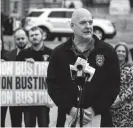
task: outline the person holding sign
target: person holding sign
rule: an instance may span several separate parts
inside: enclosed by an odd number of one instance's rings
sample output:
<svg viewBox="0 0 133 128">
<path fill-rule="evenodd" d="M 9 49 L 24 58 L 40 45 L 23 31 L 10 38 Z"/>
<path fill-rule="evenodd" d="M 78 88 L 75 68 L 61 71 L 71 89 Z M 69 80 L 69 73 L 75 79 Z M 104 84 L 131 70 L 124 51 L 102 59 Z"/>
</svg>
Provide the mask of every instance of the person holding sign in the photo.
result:
<svg viewBox="0 0 133 128">
<path fill-rule="evenodd" d="M 1 106 L 1 127 L 5 127 L 5 119 L 7 110 L 7 106 Z M 4 49 L 3 48 L 3 43 L 1 39 L 0 41 L 0 49 L 1 55 L 0 62 L 6 61 L 5 60 L 5 53 L 6 53 Z"/>
<path fill-rule="evenodd" d="M 8 52 L 5 54 L 3 59 L 6 61 L 16 61 L 18 53 L 22 50 L 26 48 L 27 46 L 28 40 L 26 32 L 23 28 L 19 28 L 15 30 L 14 35 L 14 39 L 16 47 L 15 49 L 9 52 Z M 21 127 L 22 119 L 22 114 L 23 110 L 21 106 L 13 106 L 15 105 L 9 107 L 11 118 L 11 123 L 12 127 Z M 5 116 L 2 116 L 2 125 L 4 120 L 5 122 Z M 4 112 L 2 109 L 2 113 Z M 2 127 L 4 127 L 3 125 Z"/>
<path fill-rule="evenodd" d="M 17 60 L 17 56 L 21 50 L 28 48 L 27 47 L 28 42 L 28 38 L 26 32 L 23 28 L 19 28 L 15 30 L 13 36 L 14 34 L 14 39 L 16 47 L 15 49 L 10 52 L 9 51 L 6 55 L 6 60 L 9 61 L 16 61 Z"/>
<path fill-rule="evenodd" d="M 17 58 L 18 61 L 26 61 L 32 63 L 34 63 L 36 61 L 48 61 L 51 54 L 52 50 L 44 46 L 43 37 L 43 30 L 38 27 L 32 27 L 28 32 L 29 41 L 30 41 L 32 45 L 31 47 L 20 52 Z M 37 106 L 29 106 L 25 107 L 24 118 L 26 128 L 27 127 L 35 127 L 36 125 L 36 117 L 37 119 L 39 128 L 40 127 L 48 127 L 49 125 L 49 107 L 42 105 L 44 106 L 40 106 L 36 105 Z"/>
<path fill-rule="evenodd" d="M 78 104 L 80 99 L 79 96 L 79 92 L 80 90 L 79 85 L 76 81 L 72 79 L 71 75 L 76 73 L 78 66 L 79 65 L 83 67 L 82 71 L 85 73 L 90 73 L 87 75 L 88 79 L 83 82 L 82 85 L 84 89 L 83 97 L 81 106 L 84 112 L 83 115 L 83 121 L 82 119 L 83 127 L 94 120 L 96 115 L 101 115 L 101 127 L 112 127 L 112 118 L 110 114 L 109 109 L 116 97 L 119 91 L 120 79 L 120 71 L 118 59 L 117 55 L 115 51 L 109 44 L 105 43 L 97 38 L 93 33 L 93 19 L 91 14 L 87 9 L 82 8 L 76 9 L 72 15 L 71 23 L 71 27 L 74 33 L 74 37 L 71 38 L 66 42 L 60 45 L 55 48 L 51 57 L 48 68 L 48 74 L 47 78 L 48 90 L 49 94 L 54 102 L 58 107 L 58 112 L 57 127 L 64 127 L 66 119 L 66 114 L 70 115 L 74 120 L 77 115 L 77 124 L 81 116 L 77 112 Z M 71 69 L 76 70 L 71 74 Z M 95 72 L 91 75 L 91 69 Z M 77 65 L 78 56 L 80 58 Z M 90 76 L 92 76 L 90 80 L 89 78 Z M 86 79 L 86 75 L 85 78 Z"/>
</svg>

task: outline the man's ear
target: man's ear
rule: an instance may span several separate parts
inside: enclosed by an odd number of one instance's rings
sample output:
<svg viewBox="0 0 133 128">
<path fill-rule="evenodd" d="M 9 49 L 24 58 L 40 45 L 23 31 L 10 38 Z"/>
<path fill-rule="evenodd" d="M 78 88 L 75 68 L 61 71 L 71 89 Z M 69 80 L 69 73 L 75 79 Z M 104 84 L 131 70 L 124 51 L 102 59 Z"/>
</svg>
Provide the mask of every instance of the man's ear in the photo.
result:
<svg viewBox="0 0 133 128">
<path fill-rule="evenodd" d="M 73 31 L 74 24 L 72 23 L 70 23 L 70 26 Z"/>
</svg>

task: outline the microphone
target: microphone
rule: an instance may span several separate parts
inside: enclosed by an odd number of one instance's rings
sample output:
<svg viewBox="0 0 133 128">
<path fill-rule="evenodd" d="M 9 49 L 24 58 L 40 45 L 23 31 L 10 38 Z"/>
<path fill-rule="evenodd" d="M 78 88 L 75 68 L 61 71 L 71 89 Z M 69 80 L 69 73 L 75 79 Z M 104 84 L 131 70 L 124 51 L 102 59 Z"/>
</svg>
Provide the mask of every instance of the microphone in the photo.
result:
<svg viewBox="0 0 133 128">
<path fill-rule="evenodd" d="M 84 71 L 85 66 L 86 68 L 87 60 L 84 59 L 80 57 L 78 57 L 74 65 L 76 68 L 81 65 L 83 68 Z"/>
<path fill-rule="evenodd" d="M 79 64 L 78 66 L 77 64 L 77 72 L 76 81 L 77 85 L 83 86 L 85 83 L 85 75 L 83 70 L 83 66 Z"/>
<path fill-rule="evenodd" d="M 86 84 L 84 83 L 88 81 L 89 83 L 92 79 L 95 72 L 95 68 L 91 67 L 87 61 L 87 60 L 84 59 L 80 57 L 78 57 L 74 65 L 71 65 L 70 63 L 70 70 L 71 78 L 72 80 L 76 80 L 76 82 L 78 85 L 81 84 L 79 85 L 83 84 L 81 85 Z"/>
<path fill-rule="evenodd" d="M 77 77 L 81 77 L 83 74 L 83 66 L 81 65 L 77 65 Z"/>
<path fill-rule="evenodd" d="M 84 70 L 86 77 L 86 81 L 90 82 L 91 81 L 93 77 L 95 72 L 95 68 L 92 67 L 88 65 L 87 64 Z"/>
<path fill-rule="evenodd" d="M 84 100 L 84 87 L 86 82 L 88 81 L 90 82 L 93 77 L 93 76 L 95 72 L 95 68 L 91 67 L 87 61 L 87 60 L 84 59 L 80 57 L 78 57 L 74 65 L 70 65 L 72 64 L 68 65 L 70 66 L 70 69 L 71 79 L 75 81 L 73 82 L 76 82 L 77 87 L 78 85 L 79 90 L 79 94 L 78 98 L 79 98 L 78 102 L 78 106 L 76 107 L 78 107 L 77 112 L 78 113 L 80 107 L 80 125 L 82 128 L 83 124 L 83 114 L 84 116 L 83 107 L 82 108 Z M 75 127 L 76 125 L 77 120 L 78 118 L 76 113 L 76 117 L 72 123 L 72 125 L 70 126 Z"/>
</svg>

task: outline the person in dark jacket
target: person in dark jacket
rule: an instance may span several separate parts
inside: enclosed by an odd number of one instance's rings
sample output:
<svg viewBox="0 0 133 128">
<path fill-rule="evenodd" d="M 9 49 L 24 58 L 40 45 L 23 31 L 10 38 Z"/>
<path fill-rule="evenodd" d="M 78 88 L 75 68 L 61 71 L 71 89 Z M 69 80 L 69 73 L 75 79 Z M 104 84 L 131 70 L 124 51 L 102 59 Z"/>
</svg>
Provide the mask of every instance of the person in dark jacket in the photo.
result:
<svg viewBox="0 0 133 128">
<path fill-rule="evenodd" d="M 8 61 L 17 61 L 17 57 L 20 51 L 26 49 L 27 47 L 28 42 L 28 38 L 26 32 L 23 28 L 20 28 L 16 29 L 13 35 L 14 35 L 14 39 L 16 47 L 16 48 L 8 53 L 7 52 L 6 59 Z M 22 127 L 22 114 L 24 111 L 23 107 L 21 106 L 11 106 L 9 107 L 11 118 L 11 123 L 12 127 Z"/>
<path fill-rule="evenodd" d="M 84 110 L 83 123 L 84 125 L 90 122 L 90 114 L 92 118 L 96 115 L 101 114 L 101 127 L 112 127 L 112 118 L 110 114 L 109 109 L 116 97 L 119 91 L 120 81 L 120 71 L 118 58 L 116 53 L 114 49 L 109 44 L 105 43 L 97 38 L 93 33 L 93 20 L 90 12 L 83 8 L 79 8 L 81 9 L 76 9 L 72 16 L 71 23 L 71 27 L 74 32 L 74 37 L 69 39 L 68 41 L 60 45 L 56 48 L 54 50 L 49 63 L 47 80 L 48 88 L 48 92 L 52 99 L 58 107 L 57 127 L 64 127 L 66 119 L 66 114 L 70 115 L 70 116 L 74 117 L 77 110 L 77 106 L 79 90 L 75 82 L 73 82 L 70 73 L 70 64 L 74 65 L 78 57 L 80 57 L 84 59 L 88 62 L 91 67 L 95 68 L 95 72 L 90 82 L 86 82 L 84 85 L 84 95 L 82 107 Z"/>
<path fill-rule="evenodd" d="M 17 60 L 19 61 L 23 61 L 32 62 L 32 63 L 36 61 L 48 61 L 50 57 L 52 50 L 45 46 L 44 47 L 43 36 L 43 30 L 38 27 L 32 27 L 28 32 L 29 41 L 31 42 L 32 46 L 27 49 L 24 50 L 20 52 L 18 56 L 17 55 Z M 36 105 L 38 106 L 29 106 L 25 107 L 24 116 L 24 120 L 26 128 L 27 127 L 35 127 L 36 125 L 36 117 L 37 119 L 39 128 L 40 127 L 48 127 L 49 125 L 49 108 L 47 106 L 43 105 L 42 106 Z"/>
<path fill-rule="evenodd" d="M 5 127 L 5 119 L 7 111 L 7 106 L 2 106 L 0 107 L 1 111 L 1 122 L 0 126 L 3 127 Z M 3 43 L 4 45 L 2 38 L 0 41 L 0 50 L 1 54 L 0 61 L 2 62 L 6 60 L 5 58 L 5 54 L 8 52 L 5 50 L 4 51 Z M 2 91 L 2 90 L 1 89 L 1 91 Z"/>
<path fill-rule="evenodd" d="M 21 50 L 26 48 L 28 41 L 27 34 L 26 36 L 26 31 L 24 29 L 20 28 L 19 28 L 15 30 L 14 35 L 14 40 L 16 47 L 15 49 L 9 52 L 6 52 L 4 55 L 2 51 L 2 59 L 6 61 L 16 61 L 17 56 L 18 54 Z M 21 106 L 11 106 L 9 107 L 11 118 L 11 126 L 14 127 L 22 127 L 22 114 L 23 110 Z M 7 108 L 6 106 L 5 109 L 2 109 L 2 127 L 6 126 L 5 125 L 5 116 Z"/>
<path fill-rule="evenodd" d="M 6 54 L 6 60 L 9 61 L 16 61 L 17 59 L 17 57 L 20 51 L 25 49 L 29 47 L 27 46 L 28 42 L 28 39 L 26 31 L 22 28 L 19 28 L 15 30 L 13 36 L 14 36 L 15 46 L 16 46 L 15 49 L 14 49 Z"/>
</svg>

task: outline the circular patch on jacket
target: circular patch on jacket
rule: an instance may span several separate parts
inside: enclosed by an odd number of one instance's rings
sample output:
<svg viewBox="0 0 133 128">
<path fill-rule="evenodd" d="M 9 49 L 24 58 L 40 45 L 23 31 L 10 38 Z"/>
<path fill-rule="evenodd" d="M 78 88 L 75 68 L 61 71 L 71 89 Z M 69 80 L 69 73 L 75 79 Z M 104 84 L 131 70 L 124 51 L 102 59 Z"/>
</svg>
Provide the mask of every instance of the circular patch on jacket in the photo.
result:
<svg viewBox="0 0 133 128">
<path fill-rule="evenodd" d="M 101 67 L 102 66 L 104 65 L 104 61 L 105 61 L 104 55 L 100 54 L 98 55 L 96 55 L 96 64 Z"/>
</svg>

